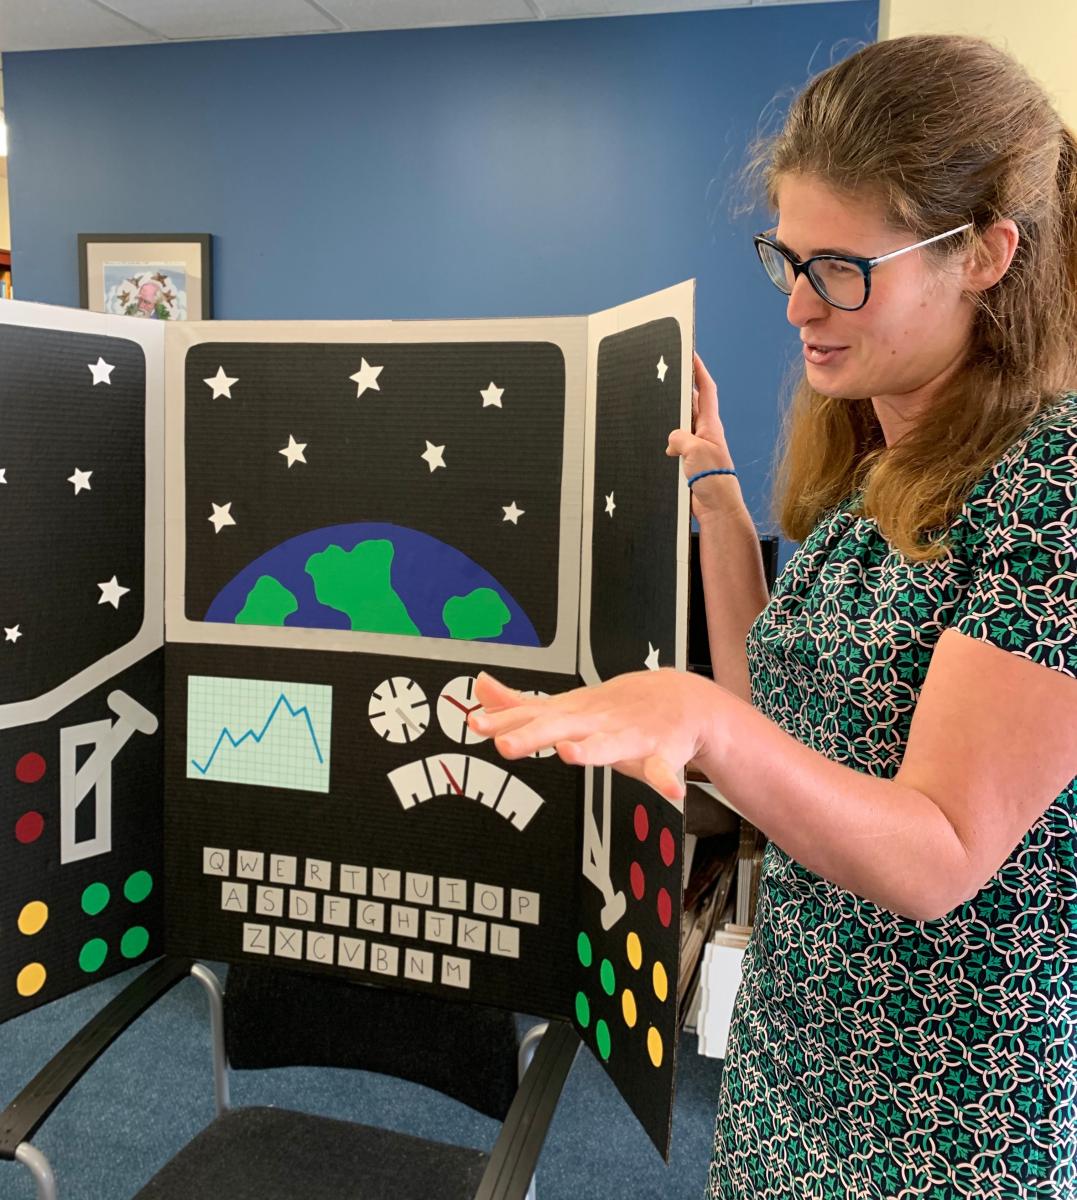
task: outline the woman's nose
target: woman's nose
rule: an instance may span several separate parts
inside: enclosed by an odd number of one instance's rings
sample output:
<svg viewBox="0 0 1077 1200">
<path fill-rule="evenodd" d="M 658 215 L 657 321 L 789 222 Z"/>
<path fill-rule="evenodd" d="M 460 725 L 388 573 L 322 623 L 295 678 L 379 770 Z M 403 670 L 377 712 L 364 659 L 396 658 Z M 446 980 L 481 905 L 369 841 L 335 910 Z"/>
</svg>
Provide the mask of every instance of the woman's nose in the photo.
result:
<svg viewBox="0 0 1077 1200">
<path fill-rule="evenodd" d="M 813 320 L 825 315 L 829 306 L 815 290 L 806 274 L 801 274 L 795 281 L 787 303 L 787 319 L 794 327 L 801 328 Z"/>
</svg>

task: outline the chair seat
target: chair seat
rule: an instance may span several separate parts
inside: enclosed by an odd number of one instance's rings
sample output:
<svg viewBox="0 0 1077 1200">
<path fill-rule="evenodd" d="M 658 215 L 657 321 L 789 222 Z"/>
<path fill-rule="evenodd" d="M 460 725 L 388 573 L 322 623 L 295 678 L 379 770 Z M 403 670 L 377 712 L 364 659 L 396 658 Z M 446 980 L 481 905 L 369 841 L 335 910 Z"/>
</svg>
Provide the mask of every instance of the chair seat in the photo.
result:
<svg viewBox="0 0 1077 1200">
<path fill-rule="evenodd" d="M 386 1200 L 400 1198 L 436 1197 L 440 1200 L 472 1200 L 489 1159 L 486 1153 L 354 1123 L 276 1108 L 249 1107 L 232 1109 L 212 1122 L 138 1192 L 134 1200 L 193 1200 L 197 1198 L 228 1200 Z"/>
</svg>

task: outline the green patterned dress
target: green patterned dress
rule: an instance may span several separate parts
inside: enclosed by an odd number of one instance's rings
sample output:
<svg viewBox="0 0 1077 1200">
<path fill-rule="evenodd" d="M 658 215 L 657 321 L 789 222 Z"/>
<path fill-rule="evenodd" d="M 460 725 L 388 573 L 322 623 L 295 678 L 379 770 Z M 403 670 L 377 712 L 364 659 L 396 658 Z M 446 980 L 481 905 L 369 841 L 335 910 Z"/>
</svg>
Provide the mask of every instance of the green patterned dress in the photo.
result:
<svg viewBox="0 0 1077 1200">
<path fill-rule="evenodd" d="M 941 919 L 921 922 L 900 917 L 809 872 L 770 842 L 765 851 L 754 934 L 746 951 L 722 1081 L 708 1196 L 725 1200 L 851 1200 L 1077 1198 L 1077 778 L 1073 779 L 979 893 Z M 889 547 L 874 521 L 853 515 L 856 498 L 827 512 L 791 558 L 748 636 L 753 703 L 786 731 L 832 760 L 885 779 L 897 773 L 934 645 L 948 627 L 1077 678 L 1077 393 L 1040 412 L 998 463 L 979 480 L 952 524 L 952 549 L 938 562 L 913 564 Z"/>
</svg>

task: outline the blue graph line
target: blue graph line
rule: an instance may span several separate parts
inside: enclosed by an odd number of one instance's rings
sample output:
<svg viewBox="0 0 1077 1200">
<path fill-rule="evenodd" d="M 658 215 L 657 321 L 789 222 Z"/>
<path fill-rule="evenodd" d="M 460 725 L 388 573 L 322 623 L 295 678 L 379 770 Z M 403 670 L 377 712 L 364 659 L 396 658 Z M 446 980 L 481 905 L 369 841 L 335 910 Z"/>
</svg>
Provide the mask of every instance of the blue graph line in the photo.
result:
<svg viewBox="0 0 1077 1200">
<path fill-rule="evenodd" d="M 234 748 L 238 748 L 246 739 L 251 738 L 258 743 L 262 741 L 273 722 L 279 708 L 284 705 L 292 717 L 303 716 L 306 722 L 311 739 L 320 765 L 324 761 L 307 706 L 294 709 L 282 691 L 260 732 L 256 733 L 250 728 L 237 741 L 227 727 L 223 728 L 204 767 L 199 764 L 197 760 L 191 759 L 192 763 L 203 776 L 207 774 L 211 767 L 218 750 L 226 738 Z"/>
</svg>

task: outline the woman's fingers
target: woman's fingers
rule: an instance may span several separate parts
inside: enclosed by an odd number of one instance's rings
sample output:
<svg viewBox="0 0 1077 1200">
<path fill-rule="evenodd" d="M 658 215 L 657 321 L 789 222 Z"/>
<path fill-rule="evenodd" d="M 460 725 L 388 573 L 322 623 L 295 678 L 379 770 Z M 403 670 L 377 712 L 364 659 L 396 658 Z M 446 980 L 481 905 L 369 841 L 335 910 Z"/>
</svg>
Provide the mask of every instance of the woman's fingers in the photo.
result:
<svg viewBox="0 0 1077 1200">
<path fill-rule="evenodd" d="M 486 672 L 482 670 L 476 678 L 475 696 L 487 712 L 497 711 L 524 703 L 533 698 L 523 696 L 520 692 L 505 685 Z"/>
<path fill-rule="evenodd" d="M 577 740 L 557 741 L 556 748 L 562 760 L 573 765 L 592 766 L 612 765 L 623 760 L 642 757 L 648 747 L 644 743 L 639 733 L 631 730 L 623 730 L 616 732 L 597 731 Z"/>
<path fill-rule="evenodd" d="M 678 775 L 669 762 L 660 756 L 652 755 L 646 758 L 642 764 L 644 781 L 666 798 L 672 801 L 684 800 L 685 789 Z"/>
</svg>

